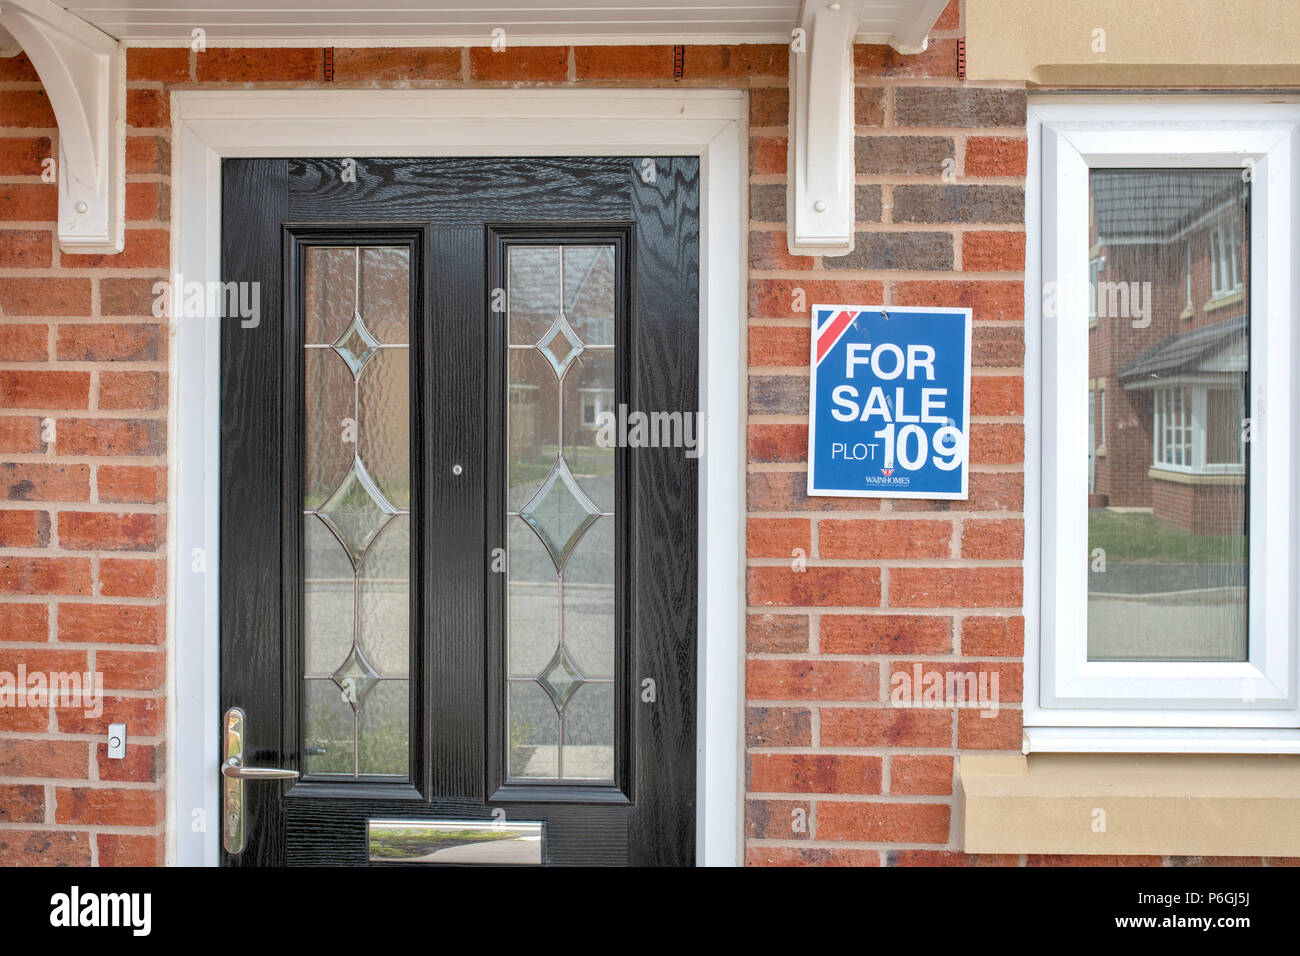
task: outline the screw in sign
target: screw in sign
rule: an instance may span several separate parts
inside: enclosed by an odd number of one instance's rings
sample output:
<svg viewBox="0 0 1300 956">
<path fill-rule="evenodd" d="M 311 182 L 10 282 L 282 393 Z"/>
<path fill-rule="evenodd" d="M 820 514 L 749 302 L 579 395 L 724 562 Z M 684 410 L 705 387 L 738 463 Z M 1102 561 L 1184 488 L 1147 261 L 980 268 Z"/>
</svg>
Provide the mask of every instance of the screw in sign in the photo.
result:
<svg viewBox="0 0 1300 956">
<path fill-rule="evenodd" d="M 814 325 L 811 360 L 808 495 L 813 496 L 963 499 L 968 497 L 967 455 L 968 443 L 971 324 L 971 309 L 818 305 L 812 309 Z"/>
</svg>

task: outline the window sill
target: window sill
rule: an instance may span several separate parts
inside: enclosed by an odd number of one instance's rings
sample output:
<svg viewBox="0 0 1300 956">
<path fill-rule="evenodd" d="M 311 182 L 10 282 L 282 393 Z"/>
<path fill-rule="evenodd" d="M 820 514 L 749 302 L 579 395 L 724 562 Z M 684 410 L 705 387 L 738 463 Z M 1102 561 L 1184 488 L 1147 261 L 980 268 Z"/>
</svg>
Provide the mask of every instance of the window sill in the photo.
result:
<svg viewBox="0 0 1300 956">
<path fill-rule="evenodd" d="M 1140 754 L 1053 753 L 1024 756 L 962 756 L 959 765 L 958 807 L 961 847 L 967 853 L 1126 854 L 1253 856 L 1300 856 L 1300 755 Z"/>
<path fill-rule="evenodd" d="M 1188 304 L 1180 314 L 1180 319 L 1184 320 L 1191 319 L 1195 314 L 1195 309 Z"/>
<path fill-rule="evenodd" d="M 1241 302 L 1244 296 L 1243 290 L 1233 292 L 1213 297 L 1205 303 L 1204 308 L 1206 312 L 1214 311 Z"/>
<path fill-rule="evenodd" d="M 1245 477 L 1243 473 L 1224 472 L 1218 473 L 1201 473 L 1182 471 L 1178 471 L 1157 466 L 1151 466 L 1147 476 L 1153 479 L 1176 483 L 1194 485 L 1244 485 Z"/>
</svg>

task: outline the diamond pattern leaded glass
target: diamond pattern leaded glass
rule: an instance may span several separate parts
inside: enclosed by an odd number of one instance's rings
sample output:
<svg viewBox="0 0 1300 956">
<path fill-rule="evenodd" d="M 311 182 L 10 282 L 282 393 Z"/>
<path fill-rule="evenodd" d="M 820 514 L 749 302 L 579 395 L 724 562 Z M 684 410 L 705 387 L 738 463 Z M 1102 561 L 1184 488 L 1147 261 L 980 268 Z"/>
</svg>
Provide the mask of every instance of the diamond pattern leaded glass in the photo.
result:
<svg viewBox="0 0 1300 956">
<path fill-rule="evenodd" d="M 343 663 L 332 675 L 333 680 L 343 692 L 348 702 L 357 711 L 367 694 L 380 681 L 380 675 L 369 662 L 359 647 L 354 644 L 349 654 Z"/>
<path fill-rule="evenodd" d="M 562 714 L 568 701 L 584 681 L 583 675 L 569 656 L 566 648 L 562 644 L 537 680 L 553 702 L 558 713 Z"/>
<path fill-rule="evenodd" d="M 583 344 L 562 311 L 537 346 L 539 350 L 550 362 L 558 379 L 562 380 L 567 368 L 583 352 Z"/>
<path fill-rule="evenodd" d="M 362 370 L 369 361 L 381 348 L 381 344 L 368 329 L 363 320 L 359 311 L 355 311 L 351 324 L 331 347 L 341 357 L 351 370 L 354 378 L 359 378 Z"/>
<path fill-rule="evenodd" d="M 574 478 L 564 458 L 560 455 L 543 485 L 520 511 L 520 516 L 536 533 L 546 548 L 558 572 L 563 570 L 569 556 L 582 536 L 602 512 L 582 490 Z"/>
<path fill-rule="evenodd" d="M 317 511 L 318 516 L 329 526 L 346 549 L 355 569 L 359 569 L 368 549 L 397 510 L 385 497 L 374 482 L 359 457 L 355 457 L 352 467 L 336 489 Z"/>
</svg>

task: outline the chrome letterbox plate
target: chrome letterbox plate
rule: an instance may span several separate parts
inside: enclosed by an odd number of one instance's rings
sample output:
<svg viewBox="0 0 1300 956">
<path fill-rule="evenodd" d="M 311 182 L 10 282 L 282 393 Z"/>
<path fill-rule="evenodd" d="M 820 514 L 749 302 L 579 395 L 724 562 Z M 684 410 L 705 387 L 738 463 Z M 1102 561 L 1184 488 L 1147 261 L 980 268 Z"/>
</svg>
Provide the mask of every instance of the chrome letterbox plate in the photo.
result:
<svg viewBox="0 0 1300 956">
<path fill-rule="evenodd" d="M 368 858 L 372 862 L 448 864 L 539 865 L 544 862 L 545 826 L 543 822 L 497 822 L 490 820 L 464 821 L 404 819 L 370 819 L 368 823 Z"/>
</svg>

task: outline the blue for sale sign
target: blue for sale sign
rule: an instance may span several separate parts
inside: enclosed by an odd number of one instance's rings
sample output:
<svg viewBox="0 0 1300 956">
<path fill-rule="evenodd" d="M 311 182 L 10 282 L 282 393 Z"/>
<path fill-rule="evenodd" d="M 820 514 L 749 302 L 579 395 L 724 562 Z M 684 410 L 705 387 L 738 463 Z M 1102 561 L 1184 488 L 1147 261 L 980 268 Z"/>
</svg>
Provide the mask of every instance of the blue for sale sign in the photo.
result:
<svg viewBox="0 0 1300 956">
<path fill-rule="evenodd" d="M 970 309 L 817 305 L 813 307 L 808 495 L 817 496 L 967 499 L 971 313 Z"/>
</svg>

